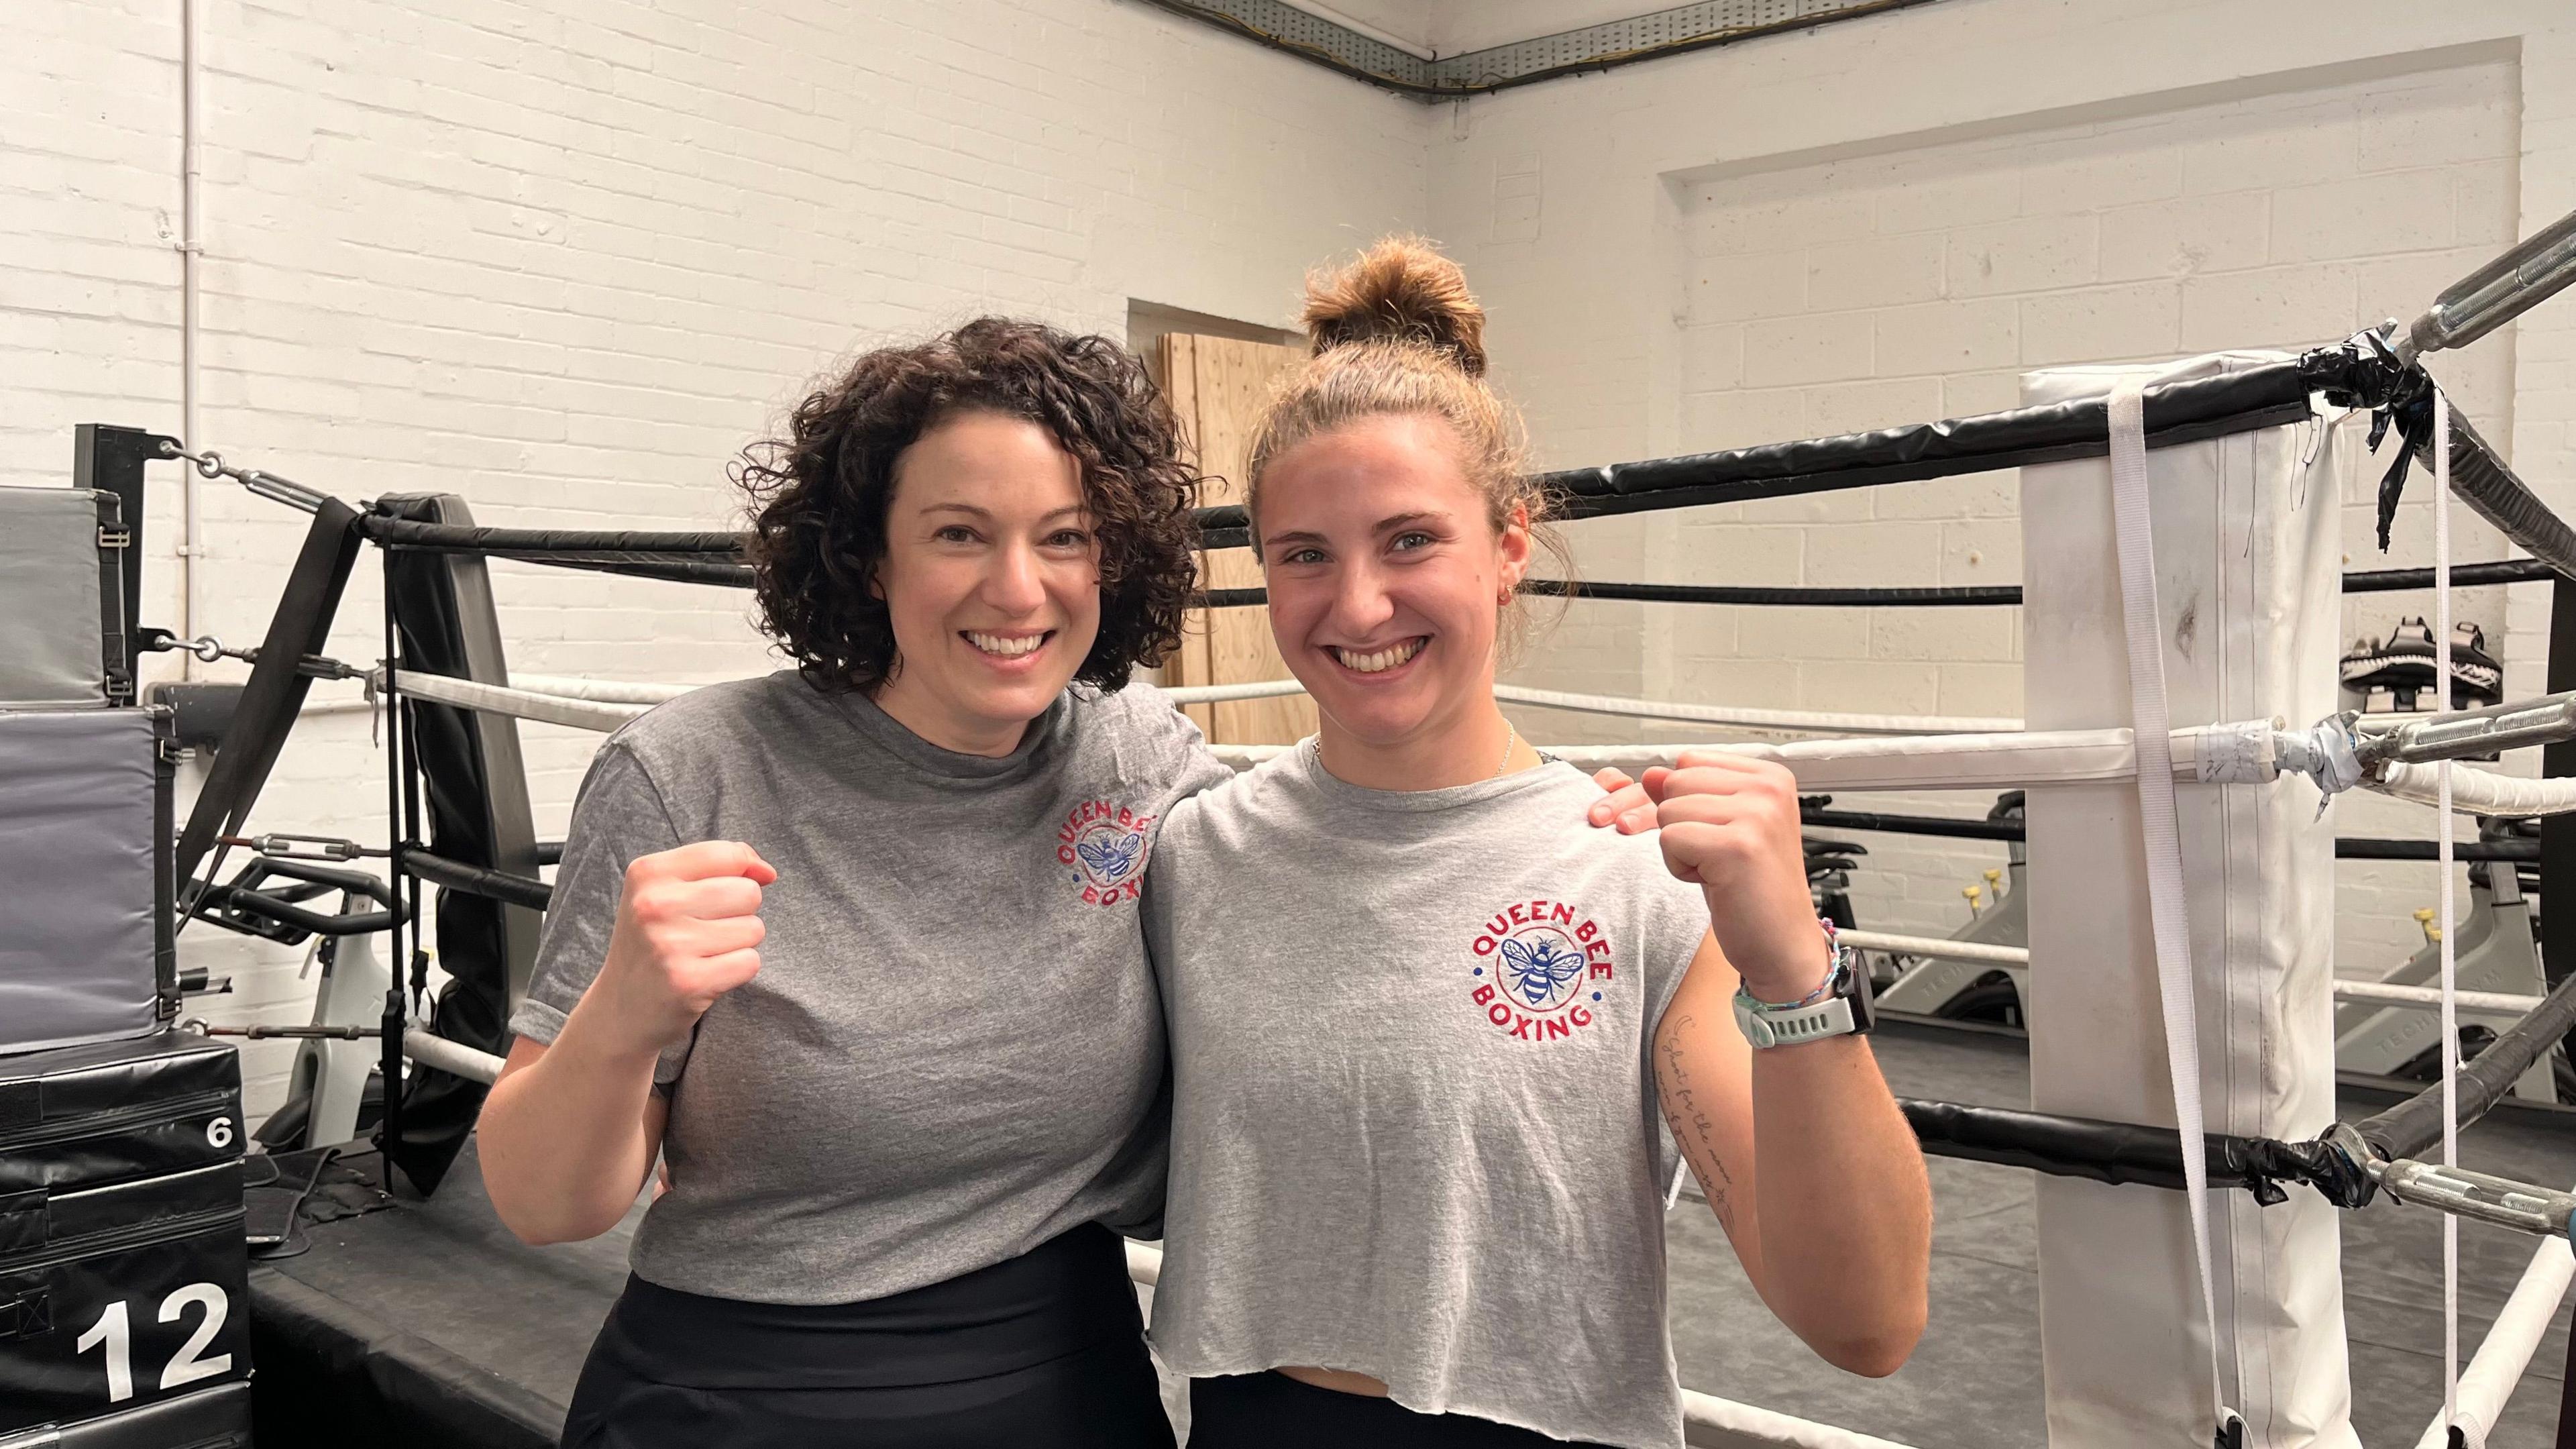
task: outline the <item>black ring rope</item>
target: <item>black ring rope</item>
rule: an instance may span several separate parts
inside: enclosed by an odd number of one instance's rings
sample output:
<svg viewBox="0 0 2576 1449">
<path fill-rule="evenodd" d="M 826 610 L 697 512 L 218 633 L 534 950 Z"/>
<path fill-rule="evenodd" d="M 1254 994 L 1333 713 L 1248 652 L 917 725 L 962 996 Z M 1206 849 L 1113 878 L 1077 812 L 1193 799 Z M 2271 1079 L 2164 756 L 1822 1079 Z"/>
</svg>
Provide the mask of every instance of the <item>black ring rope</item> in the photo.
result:
<svg viewBox="0 0 2576 1449">
<path fill-rule="evenodd" d="M 1539 479 L 1570 519 L 1848 490 L 2097 456 L 2107 453 L 2107 400 L 2093 398 L 1858 433 L 1544 474 Z M 2311 394 L 2381 413 L 2373 442 L 2397 420 L 2405 444 L 2383 487 L 2384 502 L 2403 484 L 2406 458 L 2430 443 L 2417 413 L 2430 385 L 2419 366 L 2400 367 L 2355 341 L 2227 374 L 2147 388 L 2143 403 L 2148 446 L 2159 447 L 2233 434 L 2311 417 Z M 466 552 L 673 580 L 743 586 L 751 581 L 737 534 L 497 528 L 432 524 L 376 513 L 361 518 L 359 533 L 386 547 Z M 2455 568 L 2454 584 L 2465 587 L 2576 574 L 2576 534 L 2546 509 L 2465 420 L 2454 418 L 2455 485 L 2473 508 L 2534 557 Z M 2015 585 L 1866 589 L 1567 582 L 1535 580 L 1530 591 L 1608 600 L 1756 605 L 1901 607 L 2009 605 L 2022 601 Z M 1248 516 L 1239 504 L 1196 509 L 1205 549 L 1248 546 Z M 2346 593 L 2429 588 L 2430 569 L 2390 569 L 2347 574 Z M 1217 590 L 1208 607 L 1234 607 L 1260 602 L 1257 590 Z"/>
<path fill-rule="evenodd" d="M 1802 824 L 1808 827 L 2016 843 L 2027 839 L 2022 820 L 1907 815 L 1811 807 L 1802 809 Z M 2336 857 L 2342 859 L 2433 861 L 2438 858 L 2438 842 L 2359 837 L 2336 840 Z M 2487 861 L 2536 862 L 2540 859 L 2540 842 L 2534 838 L 2454 842 L 2454 859 L 2468 863 Z"/>
</svg>

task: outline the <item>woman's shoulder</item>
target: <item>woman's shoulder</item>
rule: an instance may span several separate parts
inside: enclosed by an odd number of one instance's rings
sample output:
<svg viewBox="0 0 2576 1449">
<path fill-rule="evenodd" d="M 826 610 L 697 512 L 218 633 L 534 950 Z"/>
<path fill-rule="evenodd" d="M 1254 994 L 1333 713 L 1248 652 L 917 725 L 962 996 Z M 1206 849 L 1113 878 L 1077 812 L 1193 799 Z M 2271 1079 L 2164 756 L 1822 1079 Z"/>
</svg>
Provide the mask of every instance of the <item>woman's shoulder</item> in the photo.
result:
<svg viewBox="0 0 2576 1449">
<path fill-rule="evenodd" d="M 791 669 L 765 675 L 708 684 L 651 707 L 610 735 L 604 748 L 626 752 L 653 773 L 686 768 L 715 756 L 737 754 L 746 738 L 786 738 L 807 726 L 813 713 L 831 708 L 828 698 Z"/>
<path fill-rule="evenodd" d="M 1263 839 L 1298 826 L 1300 808 L 1312 799 L 1298 767 L 1298 747 L 1290 747 L 1244 771 L 1227 770 L 1224 777 L 1172 804 L 1165 817 L 1165 834 L 1192 848 L 1211 848 L 1213 853 L 1265 850 Z"/>
<path fill-rule="evenodd" d="M 1665 875 L 1658 838 L 1654 832 L 1630 835 L 1611 827 L 1594 826 L 1587 817 L 1591 805 L 1602 798 L 1602 788 L 1583 770 L 1558 760 L 1548 760 L 1537 768 L 1545 773 L 1543 781 L 1511 798 L 1511 806 L 1531 838 L 1548 840 L 1563 860 L 1614 873 L 1648 872 Z"/>
<path fill-rule="evenodd" d="M 1104 755 L 1122 783 L 1163 789 L 1174 799 L 1196 793 L 1224 779 L 1230 773 L 1210 749 L 1198 725 L 1163 692 L 1151 684 L 1136 682 L 1110 692 L 1082 683 L 1068 689 L 1068 717 L 1076 737 L 1076 751 Z"/>
</svg>

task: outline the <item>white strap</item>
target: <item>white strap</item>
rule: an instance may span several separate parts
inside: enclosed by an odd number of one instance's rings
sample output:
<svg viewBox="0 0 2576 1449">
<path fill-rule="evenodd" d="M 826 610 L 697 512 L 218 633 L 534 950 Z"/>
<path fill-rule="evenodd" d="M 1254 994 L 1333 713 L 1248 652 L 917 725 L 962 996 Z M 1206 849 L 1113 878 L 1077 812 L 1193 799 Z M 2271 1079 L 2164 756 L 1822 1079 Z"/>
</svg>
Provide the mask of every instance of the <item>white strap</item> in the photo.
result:
<svg viewBox="0 0 2576 1449">
<path fill-rule="evenodd" d="M 2440 1038 L 2438 1042 L 2443 1119 L 2440 1161 L 2446 1166 L 2456 1165 L 2458 1044 L 2455 938 L 2456 934 L 2451 761 L 2437 763 L 2437 867 L 2439 871 L 2438 913 L 2441 929 L 2439 948 Z M 2433 472 L 2436 712 L 2450 708 L 2451 674 L 2450 410 L 2446 395 L 2436 386 L 2433 392 Z M 2458 1241 L 2456 1215 L 2443 1214 L 2444 1425 L 2457 1423 L 2459 1380 Z M 2483 1431 L 2471 1448 L 2482 1449 Z"/>
<path fill-rule="evenodd" d="M 2109 397 L 2109 445 L 2116 538 L 2124 613 L 2137 761 L 2136 773 L 2158 981 L 2203 1309 L 2209 1325 L 2209 1377 L 2214 1423 L 2223 1426 L 2230 1417 L 2221 1376 L 2208 1212 L 2208 1186 L 2188 914 L 2176 815 L 2167 693 L 2161 645 L 2162 629 L 2156 583 L 2143 421 L 2143 378 L 2121 382 Z"/>
</svg>

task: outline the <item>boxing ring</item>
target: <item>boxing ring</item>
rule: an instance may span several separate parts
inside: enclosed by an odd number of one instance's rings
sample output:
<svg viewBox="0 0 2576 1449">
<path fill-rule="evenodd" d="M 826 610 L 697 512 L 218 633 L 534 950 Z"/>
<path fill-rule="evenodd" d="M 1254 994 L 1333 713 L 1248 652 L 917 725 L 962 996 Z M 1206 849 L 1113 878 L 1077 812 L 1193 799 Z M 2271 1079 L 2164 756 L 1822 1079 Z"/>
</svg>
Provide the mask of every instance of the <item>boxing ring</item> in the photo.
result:
<svg viewBox="0 0 2576 1449">
<path fill-rule="evenodd" d="M 1506 702 L 1800 738 L 1540 748 L 1584 768 L 1665 763 L 1692 748 L 1776 758 L 1809 790 L 2028 790 L 2029 951 L 1857 934 L 1855 945 L 2087 963 L 2034 977 L 2029 1110 L 1903 1100 L 1925 1152 L 2038 1173 L 2042 1344 L 2051 1442 L 2351 1445 L 2337 1215 L 2383 1197 L 2544 1239 L 2509 1307 L 2467 1366 L 2446 1343 L 2446 1397 L 2423 1442 L 2479 1445 L 2568 1287 L 2571 1192 L 2458 1169 L 2455 1139 L 2576 1026 L 2576 976 L 2540 996 L 2462 995 L 2448 970 L 2429 991 L 2333 981 L 2331 799 L 2357 788 L 2459 814 L 2543 816 L 2542 869 L 2576 875 L 2576 772 L 2558 748 L 2538 780 L 2459 763 L 2500 751 L 2576 743 L 2576 534 L 2544 507 L 2432 385 L 2416 354 L 2473 339 L 2576 277 L 2576 216 L 2456 286 L 2424 319 L 2297 355 L 2225 354 L 2162 366 L 2053 369 L 2028 376 L 2022 408 L 1932 424 L 1549 475 L 1575 519 L 2021 469 L 2028 577 L 2018 589 L 1802 589 L 1535 581 L 1530 592 L 1676 603 L 2026 608 L 2030 718 L 1889 717 L 1648 701 L 1501 686 Z M 685 688 L 510 673 L 484 567 L 493 558 L 730 587 L 749 583 L 736 535 L 480 528 L 454 496 L 385 498 L 360 507 L 166 439 L 159 451 L 312 515 L 305 545 L 177 852 L 191 915 L 271 911 L 256 880 L 219 880 L 225 850 L 293 859 L 241 833 L 312 677 L 363 677 L 387 731 L 391 973 L 373 1034 L 388 1084 L 385 1159 L 429 1192 L 462 1148 L 528 974 L 548 888 L 530 814 L 516 721 L 610 731 Z M 2559 623 L 2546 696 L 2478 710 L 2365 722 L 2334 708 L 2339 594 L 2432 587 L 2445 657 L 2452 587 L 2550 580 Z M 2332 1007 L 2338 996 L 2438 1011 L 2449 1043 L 2463 1011 L 2500 1028 L 2471 1063 L 2446 1049 L 2436 1086 L 2358 1124 L 2334 1121 Z M 2398 435 L 2381 501 L 2382 537 L 2413 459 L 2431 474 L 2439 562 L 2429 569 L 2341 573 L 2333 465 L 2343 416 Z M 1885 1447 L 1888 1442 L 1693 1392 L 1686 1419 L 1691 1443 Z M 383 657 L 369 668 L 320 655 L 356 552 L 377 545 L 388 573 Z M 2529 557 L 2452 569 L 2446 531 L 2456 495 Z M 423 886 L 437 886 L 440 952 L 451 979 L 428 1022 Z M 1201 510 L 1209 548 L 1246 543 L 1242 509 Z M 1170 691 L 1179 703 L 1293 693 L 1286 682 Z M 2445 817 L 2426 852 L 2441 865 L 2446 939 L 2455 846 Z M 2549 919 L 2552 957 L 2576 962 L 2576 911 Z M 1258 589 L 1210 593 L 1211 608 L 1259 605 Z M 1218 746 L 1241 769 L 1283 747 Z M 1159 1260 L 1140 1244 L 1130 1267 L 1150 1285 Z"/>
</svg>

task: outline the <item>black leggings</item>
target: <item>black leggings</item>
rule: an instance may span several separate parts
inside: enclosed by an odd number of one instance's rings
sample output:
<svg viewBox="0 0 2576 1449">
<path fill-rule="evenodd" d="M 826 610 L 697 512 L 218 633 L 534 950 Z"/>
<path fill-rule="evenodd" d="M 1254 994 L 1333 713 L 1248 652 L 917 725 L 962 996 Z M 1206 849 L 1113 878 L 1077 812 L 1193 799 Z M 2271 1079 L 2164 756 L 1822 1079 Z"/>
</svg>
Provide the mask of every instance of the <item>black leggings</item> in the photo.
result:
<svg viewBox="0 0 2576 1449">
<path fill-rule="evenodd" d="M 1191 1425 L 1189 1449 L 1312 1449 L 1316 1446 L 1365 1445 L 1373 1449 L 1606 1449 L 1557 1439 L 1523 1428 L 1461 1414 L 1424 1414 L 1406 1408 L 1391 1399 L 1320 1388 L 1274 1372 L 1190 1380 Z"/>
<path fill-rule="evenodd" d="M 678 1292 L 631 1278 L 584 1363 L 562 1440 L 565 1449 L 993 1449 L 1171 1449 L 1174 1443 L 1117 1236 L 1087 1224 L 1017 1258 L 949 1281 L 862 1303 L 812 1306 L 747 1303 Z"/>
</svg>

